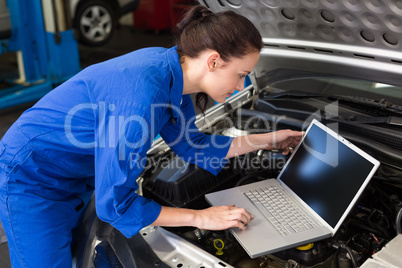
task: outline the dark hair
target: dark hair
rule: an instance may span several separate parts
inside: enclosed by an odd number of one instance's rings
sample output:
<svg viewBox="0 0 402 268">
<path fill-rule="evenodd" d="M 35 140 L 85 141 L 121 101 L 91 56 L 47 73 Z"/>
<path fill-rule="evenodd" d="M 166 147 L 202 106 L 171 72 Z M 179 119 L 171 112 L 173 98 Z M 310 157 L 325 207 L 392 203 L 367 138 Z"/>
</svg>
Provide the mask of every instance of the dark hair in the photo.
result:
<svg viewBox="0 0 402 268">
<path fill-rule="evenodd" d="M 208 49 L 214 50 L 218 52 L 223 61 L 229 62 L 232 57 L 240 58 L 254 51 L 260 51 L 263 45 L 262 38 L 258 30 L 247 18 L 232 11 L 227 11 L 216 13 L 211 12 L 209 9 L 203 6 L 195 6 L 186 13 L 181 21 L 177 26 L 177 31 L 179 35 L 177 42 L 177 50 L 180 56 L 187 56 L 195 59 L 200 53 Z M 208 95 L 204 93 L 198 93 L 196 97 L 196 106 L 204 113 L 208 103 Z"/>
</svg>

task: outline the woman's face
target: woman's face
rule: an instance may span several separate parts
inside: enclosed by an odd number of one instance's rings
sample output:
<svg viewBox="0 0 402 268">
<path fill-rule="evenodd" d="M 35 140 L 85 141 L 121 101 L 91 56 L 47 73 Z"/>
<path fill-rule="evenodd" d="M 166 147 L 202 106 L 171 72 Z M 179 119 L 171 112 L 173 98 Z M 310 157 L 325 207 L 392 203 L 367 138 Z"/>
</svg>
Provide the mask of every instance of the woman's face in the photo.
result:
<svg viewBox="0 0 402 268">
<path fill-rule="evenodd" d="M 242 58 L 233 58 L 229 61 L 225 62 L 220 58 L 216 59 L 211 65 L 213 67 L 208 74 L 207 81 L 205 85 L 204 92 L 217 102 L 222 103 L 236 91 L 242 91 L 244 88 L 245 77 L 253 70 L 259 59 L 260 53 L 258 52 L 253 52 L 248 54 Z"/>
</svg>

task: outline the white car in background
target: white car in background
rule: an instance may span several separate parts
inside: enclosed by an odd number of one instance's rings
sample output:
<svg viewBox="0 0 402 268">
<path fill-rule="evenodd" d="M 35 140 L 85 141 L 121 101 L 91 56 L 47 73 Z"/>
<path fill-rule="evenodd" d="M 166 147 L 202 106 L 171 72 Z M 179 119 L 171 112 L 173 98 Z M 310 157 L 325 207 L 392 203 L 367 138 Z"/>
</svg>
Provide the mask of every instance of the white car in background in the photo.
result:
<svg viewBox="0 0 402 268">
<path fill-rule="evenodd" d="M 117 20 L 124 15 L 135 10 L 138 6 L 140 0 L 69 0 L 74 27 L 77 32 L 79 42 L 89 46 L 99 46 L 104 44 L 110 40 L 114 33 Z"/>
</svg>

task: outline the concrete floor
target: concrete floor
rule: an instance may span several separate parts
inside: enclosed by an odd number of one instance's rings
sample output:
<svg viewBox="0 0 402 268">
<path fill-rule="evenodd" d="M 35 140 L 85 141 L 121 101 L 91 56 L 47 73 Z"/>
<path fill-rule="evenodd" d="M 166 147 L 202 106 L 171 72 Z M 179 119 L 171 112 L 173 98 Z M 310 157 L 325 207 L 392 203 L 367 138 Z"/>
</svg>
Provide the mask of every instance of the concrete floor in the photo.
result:
<svg viewBox="0 0 402 268">
<path fill-rule="evenodd" d="M 168 31 L 147 31 L 134 29 L 129 26 L 120 26 L 117 30 L 115 35 L 109 43 L 101 47 L 93 48 L 91 47 L 79 46 L 80 59 L 81 65 L 83 68 L 95 63 L 97 63 L 129 52 L 141 48 L 154 46 L 171 47 L 174 43 L 174 36 Z M 22 113 L 32 105 L 32 103 L 9 109 L 5 111 L 0 111 L 0 139 L 7 130 Z M 9 259 L 9 254 L 7 245 L 1 226 L 0 227 L 0 268 L 7 268 L 11 267 Z"/>
</svg>

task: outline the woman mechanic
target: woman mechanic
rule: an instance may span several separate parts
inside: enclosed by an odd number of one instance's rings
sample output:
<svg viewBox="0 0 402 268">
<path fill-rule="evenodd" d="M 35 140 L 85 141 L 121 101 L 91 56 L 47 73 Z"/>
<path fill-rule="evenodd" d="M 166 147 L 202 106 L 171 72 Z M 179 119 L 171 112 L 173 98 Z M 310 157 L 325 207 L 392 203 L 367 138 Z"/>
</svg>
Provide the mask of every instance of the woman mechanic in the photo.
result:
<svg viewBox="0 0 402 268">
<path fill-rule="evenodd" d="M 204 229 L 219 230 L 235 227 L 242 229 L 254 217 L 245 209 L 232 206 L 213 207 L 201 210 L 166 207 L 136 194 L 138 187 L 136 180 L 144 168 L 138 163 L 143 163 L 155 135 L 160 134 L 173 151 L 187 162 L 196 163 L 213 174 L 217 174 L 229 158 L 258 149 L 279 149 L 285 154 L 300 141 L 302 133 L 287 130 L 234 138 L 200 133 L 194 125 L 194 110 L 189 93 L 199 93 L 198 98 L 208 95 L 217 102 L 223 102 L 236 90 L 241 91 L 244 87 L 244 79 L 254 68 L 258 60 L 262 42 L 260 34 L 249 20 L 233 12 L 213 13 L 204 7 L 198 6 L 190 10 L 178 26 L 180 36 L 176 47 L 169 48 L 146 48 L 88 67 L 49 93 L 23 114 L 10 128 L 0 142 L 0 209 L 1 221 L 7 235 L 12 267 L 72 267 L 71 245 L 74 241 L 74 230 L 78 226 L 82 212 L 94 191 L 97 214 L 101 220 L 108 222 L 127 237 L 133 236 L 142 228 L 149 225 L 164 226 L 193 226 Z"/>
</svg>

